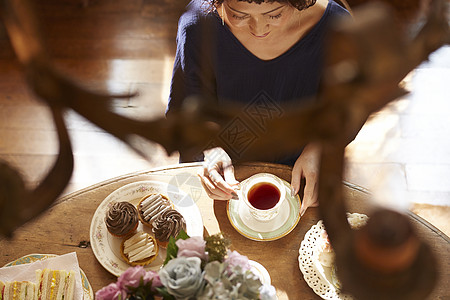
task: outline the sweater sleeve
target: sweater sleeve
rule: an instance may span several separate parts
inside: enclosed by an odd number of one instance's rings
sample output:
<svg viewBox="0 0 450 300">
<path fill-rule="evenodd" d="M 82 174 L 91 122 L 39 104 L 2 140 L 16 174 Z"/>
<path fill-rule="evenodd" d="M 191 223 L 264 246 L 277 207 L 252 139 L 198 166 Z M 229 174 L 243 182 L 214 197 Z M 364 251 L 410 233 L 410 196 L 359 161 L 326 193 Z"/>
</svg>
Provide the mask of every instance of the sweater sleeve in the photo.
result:
<svg viewBox="0 0 450 300">
<path fill-rule="evenodd" d="M 166 111 L 166 116 L 170 117 L 171 113 L 183 109 L 183 104 L 185 99 L 191 96 L 200 96 L 203 98 L 212 98 L 216 97 L 215 77 L 212 66 L 212 51 L 207 47 L 214 47 L 211 39 L 213 35 L 210 24 L 211 20 L 208 16 L 203 15 L 196 9 L 191 8 L 179 19 L 177 38 L 177 45 L 168 104 Z"/>
</svg>

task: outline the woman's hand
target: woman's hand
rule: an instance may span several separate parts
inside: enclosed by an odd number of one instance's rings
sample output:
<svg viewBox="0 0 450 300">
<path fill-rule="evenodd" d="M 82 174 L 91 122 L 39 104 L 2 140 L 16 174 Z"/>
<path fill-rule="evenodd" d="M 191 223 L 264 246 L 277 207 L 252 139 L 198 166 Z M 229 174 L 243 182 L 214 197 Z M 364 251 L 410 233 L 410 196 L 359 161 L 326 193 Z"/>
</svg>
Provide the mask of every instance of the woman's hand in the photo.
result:
<svg viewBox="0 0 450 300">
<path fill-rule="evenodd" d="M 320 147 L 316 144 L 307 144 L 302 153 L 296 161 L 292 171 L 291 187 L 294 195 L 298 193 L 300 189 L 300 185 L 302 178 L 305 178 L 306 182 L 304 190 L 304 196 L 302 200 L 302 204 L 300 212 L 302 216 L 308 207 L 314 207 L 318 206 L 318 177 L 319 169 Z"/>
<path fill-rule="evenodd" d="M 235 179 L 234 170 L 231 159 L 225 151 L 221 148 L 215 148 L 204 151 L 204 157 L 203 172 L 198 174 L 202 184 L 209 197 L 216 200 L 229 200 L 235 195 L 234 188 L 239 182 Z"/>
</svg>

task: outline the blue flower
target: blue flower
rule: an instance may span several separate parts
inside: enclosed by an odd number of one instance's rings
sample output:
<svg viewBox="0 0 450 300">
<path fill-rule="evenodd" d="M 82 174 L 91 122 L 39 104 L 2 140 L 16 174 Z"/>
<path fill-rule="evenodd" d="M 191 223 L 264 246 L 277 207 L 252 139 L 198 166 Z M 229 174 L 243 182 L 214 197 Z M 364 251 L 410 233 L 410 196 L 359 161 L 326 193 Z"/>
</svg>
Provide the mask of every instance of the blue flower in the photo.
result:
<svg viewBox="0 0 450 300">
<path fill-rule="evenodd" d="M 203 273 L 201 269 L 201 259 L 197 257 L 180 257 L 170 260 L 159 272 L 160 280 L 170 294 L 174 296 L 177 299 L 190 299 L 194 298 L 197 292 L 203 284 Z"/>
</svg>

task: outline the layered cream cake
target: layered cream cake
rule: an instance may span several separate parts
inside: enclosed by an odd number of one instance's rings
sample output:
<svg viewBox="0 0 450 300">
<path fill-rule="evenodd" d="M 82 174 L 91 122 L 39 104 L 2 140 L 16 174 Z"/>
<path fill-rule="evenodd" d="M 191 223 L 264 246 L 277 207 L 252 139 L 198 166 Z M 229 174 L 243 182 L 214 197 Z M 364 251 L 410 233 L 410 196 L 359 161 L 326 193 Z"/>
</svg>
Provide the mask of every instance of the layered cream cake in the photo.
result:
<svg viewBox="0 0 450 300">
<path fill-rule="evenodd" d="M 319 253 L 318 260 L 323 266 L 330 267 L 334 264 L 335 256 L 335 254 L 329 241 L 327 232 L 323 229 L 320 235 L 319 246 Z"/>
<path fill-rule="evenodd" d="M 152 222 L 161 214 L 165 211 L 172 209 L 172 204 L 170 200 L 165 196 L 161 194 L 152 194 L 143 198 L 139 203 L 137 207 L 139 214 L 139 218 L 143 224 L 147 226 L 152 227 Z"/>
<path fill-rule="evenodd" d="M 138 232 L 130 237 L 123 240 L 121 247 L 121 253 L 124 260 L 128 263 L 134 266 L 137 265 L 147 265 L 151 263 L 157 256 L 159 250 L 158 245 L 153 237 L 147 233 L 143 232 Z"/>
<path fill-rule="evenodd" d="M 342 288 L 340 282 L 336 275 L 335 253 L 332 247 L 327 233 L 324 228 L 320 233 L 320 237 L 318 243 L 318 262 L 325 267 L 331 268 L 331 278 L 332 284 L 338 289 Z M 352 230 L 357 230 L 365 226 L 368 220 L 368 216 L 363 214 L 355 213 L 347 214 L 347 219 L 350 226 Z"/>
</svg>

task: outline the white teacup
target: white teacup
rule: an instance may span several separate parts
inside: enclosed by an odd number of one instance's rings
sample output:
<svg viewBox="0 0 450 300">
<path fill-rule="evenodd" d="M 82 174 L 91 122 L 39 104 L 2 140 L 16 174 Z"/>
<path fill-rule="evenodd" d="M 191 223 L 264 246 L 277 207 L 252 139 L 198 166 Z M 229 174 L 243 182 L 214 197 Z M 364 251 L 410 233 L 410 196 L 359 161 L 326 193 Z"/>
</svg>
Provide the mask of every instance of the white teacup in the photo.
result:
<svg viewBox="0 0 450 300">
<path fill-rule="evenodd" d="M 286 197 L 286 190 L 283 181 L 275 175 L 268 173 L 258 173 L 245 180 L 241 183 L 238 195 L 240 200 L 244 202 L 248 207 L 251 215 L 258 221 L 268 221 L 276 217 L 279 211 L 279 209 Z"/>
</svg>

